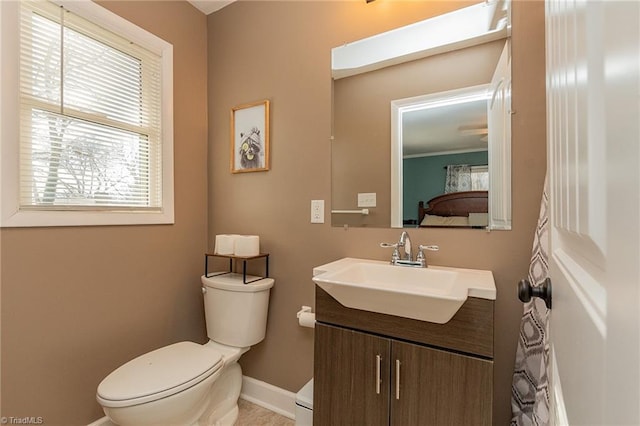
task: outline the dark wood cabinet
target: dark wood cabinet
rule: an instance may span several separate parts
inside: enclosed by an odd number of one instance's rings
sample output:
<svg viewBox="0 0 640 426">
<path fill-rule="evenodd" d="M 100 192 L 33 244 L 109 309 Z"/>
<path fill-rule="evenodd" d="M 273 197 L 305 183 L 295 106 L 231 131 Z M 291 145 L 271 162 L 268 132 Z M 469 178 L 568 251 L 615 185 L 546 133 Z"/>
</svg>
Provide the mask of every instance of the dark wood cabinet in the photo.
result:
<svg viewBox="0 0 640 426">
<path fill-rule="evenodd" d="M 316 360 L 322 363 L 325 367 L 314 372 L 314 395 L 318 396 L 321 410 L 315 411 L 316 402 L 314 397 L 314 425 L 377 425 L 388 424 L 389 414 L 389 376 L 390 340 L 371 335 L 341 328 L 318 324 L 315 329 L 316 337 Z M 376 382 L 384 370 L 384 378 Z M 316 389 L 326 391 L 318 393 Z"/>
<path fill-rule="evenodd" d="M 378 330 L 381 318 L 377 318 L 375 314 L 343 307 L 325 293 L 318 296 L 317 290 L 316 309 L 314 380 L 314 426 L 359 425 L 395 425 L 399 426 L 424 425 L 490 425 L 492 421 L 493 368 L 492 347 L 489 356 L 470 354 L 429 345 L 428 331 L 420 330 L 421 324 L 396 318 L 398 334 L 414 333 L 421 336 L 418 343 L 394 336 L 393 327 Z M 358 317 L 354 321 L 369 325 L 356 329 L 347 318 L 351 315 Z M 491 304 L 491 330 L 485 330 L 493 338 L 493 310 Z M 465 336 L 451 336 L 454 342 L 463 341 Z"/>
<path fill-rule="evenodd" d="M 390 424 L 399 426 L 414 425 L 490 425 L 492 417 L 492 386 L 493 362 L 478 358 L 413 344 L 392 341 L 392 354 L 391 409 Z"/>
</svg>

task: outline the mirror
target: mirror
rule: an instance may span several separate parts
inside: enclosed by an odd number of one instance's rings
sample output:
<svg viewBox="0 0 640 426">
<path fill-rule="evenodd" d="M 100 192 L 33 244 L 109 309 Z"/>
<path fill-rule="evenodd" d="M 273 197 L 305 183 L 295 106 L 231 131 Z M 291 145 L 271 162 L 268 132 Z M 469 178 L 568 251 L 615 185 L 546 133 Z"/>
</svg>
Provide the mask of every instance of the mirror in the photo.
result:
<svg viewBox="0 0 640 426">
<path fill-rule="evenodd" d="M 333 126 L 332 157 L 332 225 L 376 227 L 461 226 L 475 228 L 510 229 L 510 81 L 508 7 L 503 1 L 476 5 L 340 47 L 332 50 Z M 434 36 L 438 27 L 447 28 L 443 33 L 450 41 Z M 473 182 L 472 186 L 451 186 L 456 177 L 458 181 Z M 470 20 L 475 23 L 493 22 L 493 28 L 469 25 Z M 432 44 L 418 47 L 416 40 L 426 39 Z M 465 33 L 450 30 L 461 23 Z M 429 38 L 415 33 L 421 29 L 430 33 Z M 453 165 L 468 164 L 471 170 Z M 394 46 L 402 48 L 400 52 L 392 53 Z M 448 173 L 450 180 L 446 190 L 445 179 Z M 457 174 L 454 169 L 462 169 L 465 174 Z"/>
</svg>

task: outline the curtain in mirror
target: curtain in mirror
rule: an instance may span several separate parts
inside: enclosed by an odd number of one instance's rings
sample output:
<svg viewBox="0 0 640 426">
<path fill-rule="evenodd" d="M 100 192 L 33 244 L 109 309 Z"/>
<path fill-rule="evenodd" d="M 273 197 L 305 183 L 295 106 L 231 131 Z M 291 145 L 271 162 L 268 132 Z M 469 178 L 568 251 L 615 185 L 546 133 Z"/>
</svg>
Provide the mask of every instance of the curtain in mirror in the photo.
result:
<svg viewBox="0 0 640 426">
<path fill-rule="evenodd" d="M 471 165 L 448 165 L 446 168 L 445 193 L 468 191 L 472 190 L 471 171 Z"/>
</svg>

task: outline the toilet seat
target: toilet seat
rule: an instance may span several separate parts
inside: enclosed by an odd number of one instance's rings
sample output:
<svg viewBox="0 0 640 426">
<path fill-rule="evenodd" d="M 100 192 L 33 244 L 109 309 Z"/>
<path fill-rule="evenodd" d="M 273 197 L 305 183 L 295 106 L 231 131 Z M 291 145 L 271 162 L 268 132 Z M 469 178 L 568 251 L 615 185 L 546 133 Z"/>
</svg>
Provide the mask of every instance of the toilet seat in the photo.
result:
<svg viewBox="0 0 640 426">
<path fill-rule="evenodd" d="M 140 356 L 126 363 L 107 376 L 100 384 L 97 391 L 97 399 L 100 404 L 106 407 L 125 407 L 154 401 L 180 392 L 204 380 L 222 368 L 224 363 L 222 354 L 214 349 L 191 342 L 179 342 L 153 351 Z"/>
</svg>

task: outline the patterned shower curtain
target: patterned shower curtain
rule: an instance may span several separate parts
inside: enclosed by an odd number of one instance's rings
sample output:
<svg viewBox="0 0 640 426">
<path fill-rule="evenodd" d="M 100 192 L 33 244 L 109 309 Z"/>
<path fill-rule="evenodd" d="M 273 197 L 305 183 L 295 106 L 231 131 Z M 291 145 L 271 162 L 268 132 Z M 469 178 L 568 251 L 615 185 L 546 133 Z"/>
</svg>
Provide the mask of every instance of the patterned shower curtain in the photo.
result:
<svg viewBox="0 0 640 426">
<path fill-rule="evenodd" d="M 534 298 L 524 305 L 524 312 L 521 322 L 512 387 L 512 415 L 511 426 L 546 425 L 550 424 L 548 375 L 549 347 L 547 342 L 549 310 L 540 298 Z M 536 228 L 528 279 L 533 286 L 539 286 L 548 276 L 548 195 L 547 182 L 545 182 L 538 223 Z"/>
</svg>

